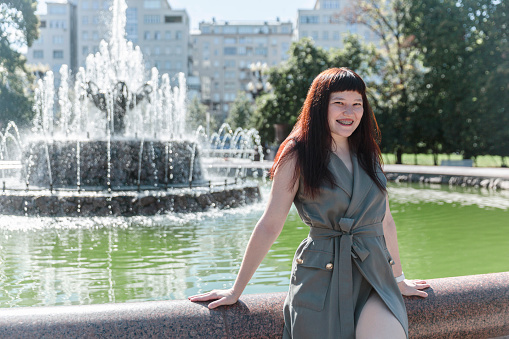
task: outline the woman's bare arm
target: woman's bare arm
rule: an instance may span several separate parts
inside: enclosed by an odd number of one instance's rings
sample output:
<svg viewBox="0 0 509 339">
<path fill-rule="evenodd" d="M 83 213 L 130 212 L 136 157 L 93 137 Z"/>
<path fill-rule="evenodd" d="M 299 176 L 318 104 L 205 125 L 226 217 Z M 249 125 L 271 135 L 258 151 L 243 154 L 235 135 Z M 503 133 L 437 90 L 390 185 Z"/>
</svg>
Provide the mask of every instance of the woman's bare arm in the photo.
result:
<svg viewBox="0 0 509 339">
<path fill-rule="evenodd" d="M 217 300 L 209 304 L 209 308 L 214 308 L 218 306 L 232 304 L 236 302 L 242 293 L 249 281 L 275 241 L 281 232 L 288 213 L 298 188 L 298 179 L 294 184 L 292 181 L 294 174 L 296 163 L 296 157 L 292 156 L 283 164 L 278 168 L 274 176 L 272 186 L 267 205 L 264 213 L 256 225 L 248 243 L 240 269 L 233 288 L 226 290 L 215 290 L 202 294 L 189 297 L 189 301 L 202 301 Z M 291 145 L 287 145 L 286 150 Z"/>
<path fill-rule="evenodd" d="M 403 273 L 400 259 L 397 236 L 396 226 L 390 210 L 388 196 L 386 199 L 386 211 L 383 226 L 384 234 L 389 252 L 395 264 L 392 267 L 394 277 L 398 277 Z M 419 280 L 405 280 L 397 284 L 402 294 L 408 296 L 414 295 L 422 297 L 427 297 L 427 293 L 420 290 L 431 286 L 425 282 L 427 281 Z"/>
</svg>

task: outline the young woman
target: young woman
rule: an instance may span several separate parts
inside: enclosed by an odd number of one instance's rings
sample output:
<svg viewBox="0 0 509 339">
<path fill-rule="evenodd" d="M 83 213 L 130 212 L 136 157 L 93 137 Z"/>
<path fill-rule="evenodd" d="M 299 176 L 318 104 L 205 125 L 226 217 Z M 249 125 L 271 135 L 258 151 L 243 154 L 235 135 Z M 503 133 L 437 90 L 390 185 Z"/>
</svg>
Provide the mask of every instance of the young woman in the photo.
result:
<svg viewBox="0 0 509 339">
<path fill-rule="evenodd" d="M 409 281 L 404 279 L 399 256 L 395 224 L 389 208 L 386 189 L 386 179 L 381 168 L 382 158 L 377 142 L 379 132 L 374 115 L 367 100 L 365 83 L 356 73 L 346 68 L 333 68 L 320 73 L 311 85 L 296 126 L 280 148 L 271 171 L 273 182 L 268 204 L 249 241 L 239 273 L 233 287 L 227 290 L 217 290 L 190 297 L 191 301 L 212 301 L 209 308 L 235 303 L 264 257 L 280 233 L 293 201 L 303 222 L 310 226 L 309 236 L 299 245 L 294 258 L 289 291 L 284 306 L 285 324 L 283 338 L 408 338 L 408 328 L 406 311 L 402 295 L 428 296 L 422 289 L 430 286 L 424 281 Z"/>
</svg>

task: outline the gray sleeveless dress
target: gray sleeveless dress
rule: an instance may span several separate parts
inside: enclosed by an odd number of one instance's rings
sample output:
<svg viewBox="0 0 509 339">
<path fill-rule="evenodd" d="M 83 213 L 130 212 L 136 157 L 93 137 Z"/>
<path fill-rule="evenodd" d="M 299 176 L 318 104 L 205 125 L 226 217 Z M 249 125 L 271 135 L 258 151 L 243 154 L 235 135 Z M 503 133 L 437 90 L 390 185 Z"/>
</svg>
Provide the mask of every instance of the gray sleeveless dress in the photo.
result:
<svg viewBox="0 0 509 339">
<path fill-rule="evenodd" d="M 303 222 L 311 227 L 309 236 L 303 240 L 297 250 L 293 261 L 290 288 L 284 304 L 284 318 L 285 322 L 283 338 L 332 338 L 351 339 L 355 338 L 355 328 L 361 311 L 373 289 L 378 294 L 402 325 L 408 338 L 408 324 L 405 304 L 395 281 L 391 267 L 392 260 L 386 246 L 382 224 L 386 209 L 385 196 L 359 164 L 356 156 L 352 154 L 353 173 L 349 172 L 345 165 L 335 154 L 331 153 L 328 167 L 336 181 L 336 186 L 324 185 L 319 195 L 313 199 L 304 196 L 302 182 L 294 199 L 294 203 Z M 379 172 L 380 178 L 386 183 L 385 177 Z"/>
</svg>

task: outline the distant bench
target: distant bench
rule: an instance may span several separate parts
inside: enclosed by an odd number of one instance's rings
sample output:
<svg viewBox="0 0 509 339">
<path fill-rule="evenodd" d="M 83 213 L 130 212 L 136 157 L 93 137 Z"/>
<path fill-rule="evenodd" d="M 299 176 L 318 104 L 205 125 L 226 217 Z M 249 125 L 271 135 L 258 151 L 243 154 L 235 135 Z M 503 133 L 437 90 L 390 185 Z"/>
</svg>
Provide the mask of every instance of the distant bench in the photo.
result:
<svg viewBox="0 0 509 339">
<path fill-rule="evenodd" d="M 469 159 L 464 159 L 462 160 L 442 160 L 441 162 L 441 166 L 458 166 L 469 167 L 473 167 L 473 160 Z"/>
</svg>

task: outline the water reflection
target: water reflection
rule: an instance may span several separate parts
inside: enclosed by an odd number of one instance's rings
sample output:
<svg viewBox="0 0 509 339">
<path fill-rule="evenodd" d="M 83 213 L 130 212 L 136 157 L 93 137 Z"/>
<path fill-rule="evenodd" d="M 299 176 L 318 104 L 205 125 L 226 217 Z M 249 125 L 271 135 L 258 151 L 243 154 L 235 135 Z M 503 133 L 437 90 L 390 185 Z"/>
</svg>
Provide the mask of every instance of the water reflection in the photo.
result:
<svg viewBox="0 0 509 339">
<path fill-rule="evenodd" d="M 48 218 L 0 217 L 0 307 L 81 304 L 184 298 L 188 295 L 206 290 L 231 286 L 253 227 L 263 211 L 265 202 L 230 211 L 216 211 L 186 215 L 122 218 Z M 392 184 L 390 190 L 391 206 L 397 225 L 402 260 L 407 276 L 428 278 L 505 271 L 509 270 L 509 192 L 496 192 L 478 189 Z M 296 211 L 292 209 L 281 235 L 247 288 L 246 293 L 286 291 L 294 251 L 309 230 L 299 219 Z M 267 197 L 268 187 L 264 186 L 262 194 Z"/>
</svg>

